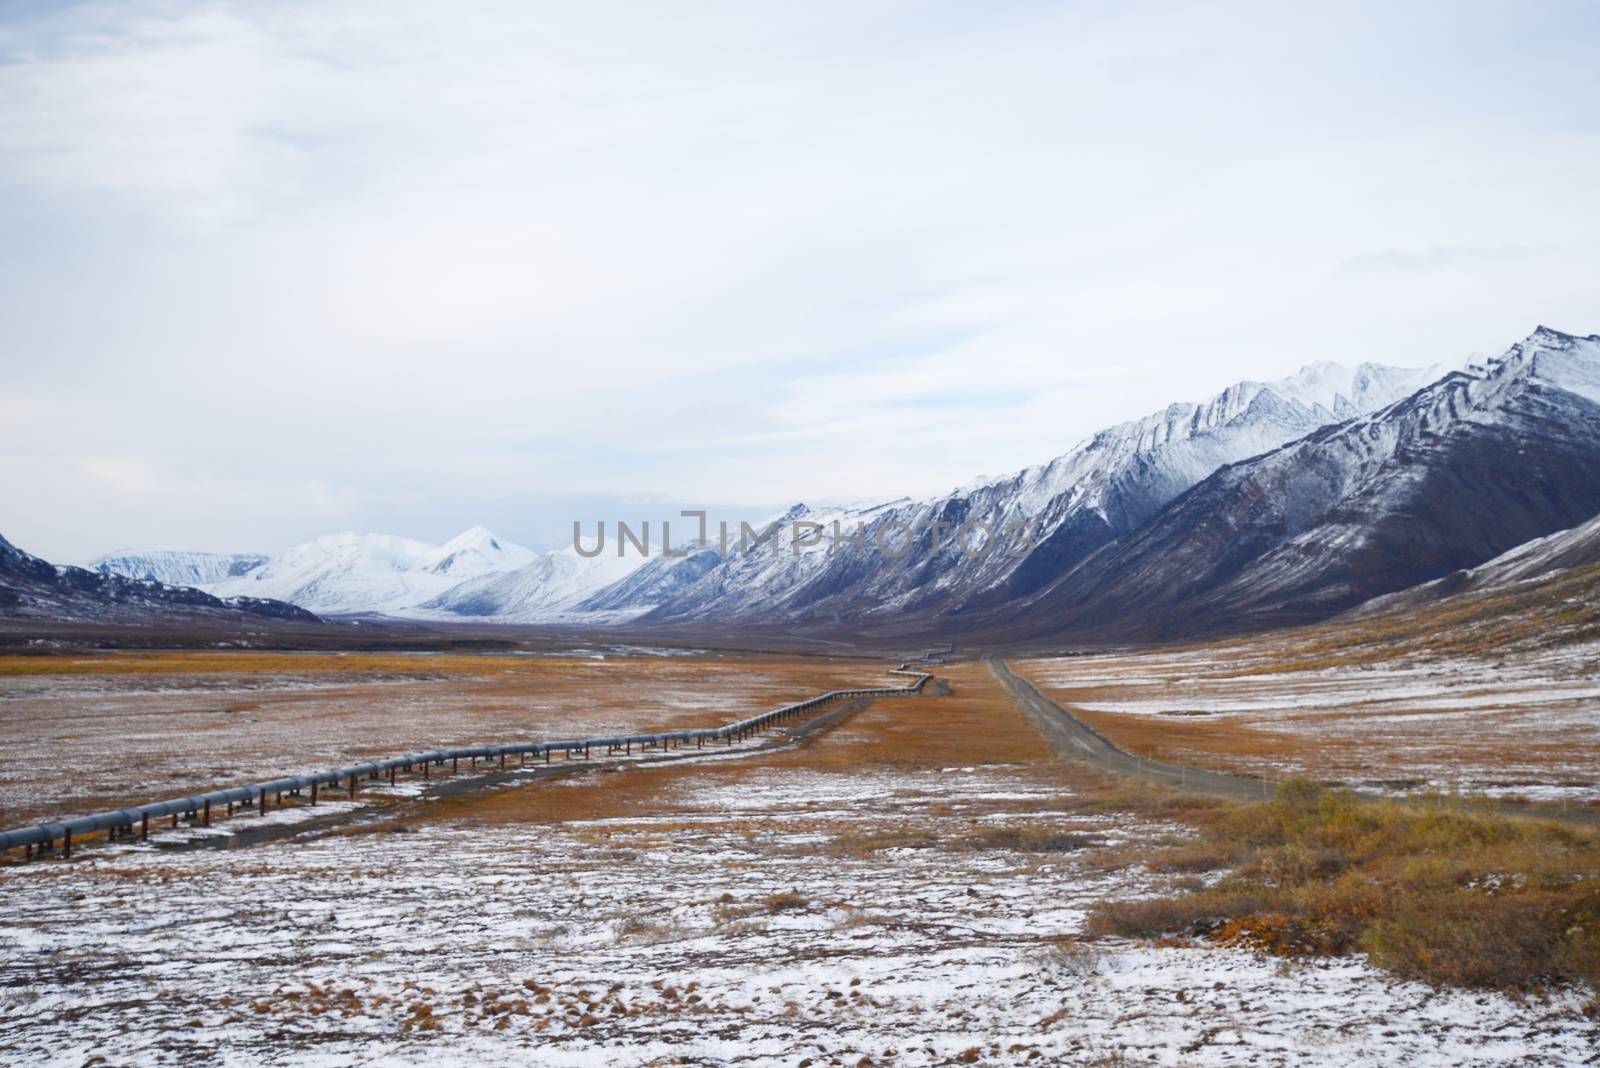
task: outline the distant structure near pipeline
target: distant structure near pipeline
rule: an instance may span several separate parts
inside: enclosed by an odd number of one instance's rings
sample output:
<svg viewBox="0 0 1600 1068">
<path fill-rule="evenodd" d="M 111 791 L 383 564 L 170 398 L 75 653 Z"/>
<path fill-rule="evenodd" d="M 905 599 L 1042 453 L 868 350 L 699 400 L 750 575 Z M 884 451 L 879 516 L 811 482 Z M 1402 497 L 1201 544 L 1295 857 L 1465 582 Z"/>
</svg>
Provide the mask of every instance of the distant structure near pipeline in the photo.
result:
<svg viewBox="0 0 1600 1068">
<path fill-rule="evenodd" d="M 837 690 L 713 728 L 536 743 L 520 743 L 447 749 L 413 754 L 73 818 L 0 833 L 0 853 L 20 847 L 28 858 L 54 851 L 59 840 L 62 858 L 71 858 L 75 838 L 105 830 L 109 840 L 131 837 L 149 839 L 151 821 L 167 817 L 174 828 L 182 817 L 209 828 L 215 808 L 233 816 L 236 805 L 266 815 L 271 797 L 281 806 L 285 795 L 300 797 L 307 790 L 311 804 L 316 805 L 322 787 L 344 784 L 350 798 L 356 797 L 361 779 L 375 780 L 384 774 L 392 785 L 398 772 L 419 773 L 426 779 L 434 768 L 449 761 L 454 771 L 465 758 L 476 768 L 478 759 L 497 760 L 502 770 L 511 756 L 525 766 L 530 756 L 548 763 L 555 752 L 570 760 L 575 752 L 587 760 L 593 748 L 604 748 L 606 755 L 634 750 L 665 749 L 721 743 L 728 745 L 747 738 L 776 723 L 803 714 L 838 699 L 920 693 L 933 674 L 916 669 L 908 659 L 887 673 L 915 676 L 907 686 Z M 937 665 L 954 647 L 929 652 L 914 663 L 922 667 Z"/>
</svg>

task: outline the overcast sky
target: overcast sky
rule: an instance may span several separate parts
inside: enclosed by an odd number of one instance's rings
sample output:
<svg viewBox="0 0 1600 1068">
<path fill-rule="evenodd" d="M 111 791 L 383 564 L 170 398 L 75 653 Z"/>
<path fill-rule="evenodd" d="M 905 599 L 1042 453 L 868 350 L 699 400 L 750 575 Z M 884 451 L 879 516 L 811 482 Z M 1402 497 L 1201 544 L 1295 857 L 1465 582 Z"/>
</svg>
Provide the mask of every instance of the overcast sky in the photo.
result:
<svg viewBox="0 0 1600 1068">
<path fill-rule="evenodd" d="M 51 559 L 76 562 L 125 545 L 271 551 L 328 530 L 380 530 L 438 540 L 479 521 L 514 539 L 549 545 L 576 518 L 650 517 L 659 499 L 751 505 L 930 492 L 1049 459 L 1102 425 L 1321 359 L 1421 364 L 1503 349 L 1539 324 L 1600 333 L 1600 5 L 1592 3 L 582 3 L 7 3 L 0 16 L 0 535 Z"/>
</svg>

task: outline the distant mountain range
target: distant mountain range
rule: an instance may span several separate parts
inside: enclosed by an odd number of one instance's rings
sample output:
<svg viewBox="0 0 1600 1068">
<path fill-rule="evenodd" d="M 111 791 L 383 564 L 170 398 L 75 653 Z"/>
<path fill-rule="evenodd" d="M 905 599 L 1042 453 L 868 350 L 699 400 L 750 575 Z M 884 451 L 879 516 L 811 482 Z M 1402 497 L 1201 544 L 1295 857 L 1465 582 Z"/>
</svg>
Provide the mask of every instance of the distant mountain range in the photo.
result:
<svg viewBox="0 0 1600 1068">
<path fill-rule="evenodd" d="M 164 550 L 148 552 L 122 551 L 96 559 L 90 567 L 101 573 L 187 584 L 219 597 L 257 597 L 289 602 L 325 616 L 391 616 L 419 619 L 485 619 L 498 622 L 545 622 L 575 618 L 574 606 L 644 562 L 641 556 L 583 558 L 570 549 L 540 553 L 501 538 L 477 525 L 440 545 L 394 535 L 345 533 L 322 536 L 273 556 L 192 553 Z"/>
<path fill-rule="evenodd" d="M 169 623 L 208 624 L 272 620 L 307 624 L 321 622 L 315 614 L 287 602 L 247 597 L 220 598 L 189 587 L 168 585 L 151 579 L 127 577 L 68 566 L 56 566 L 19 549 L 0 536 L 0 618 L 27 619 L 54 622 L 149 625 Z"/>
<path fill-rule="evenodd" d="M 344 534 L 319 538 L 270 558 L 174 552 L 117 553 L 94 562 L 106 574 L 192 585 L 219 597 L 253 596 L 291 602 L 318 613 L 500 622 L 609 622 L 637 619 L 652 625 L 907 628 L 1004 636 L 1173 637 L 1310 621 L 1334 615 L 1366 601 L 1469 571 L 1521 544 L 1582 524 L 1600 512 L 1600 337 L 1577 337 L 1542 327 L 1502 356 L 1473 365 L 1405 368 L 1316 364 L 1281 382 L 1242 382 L 1202 402 L 1180 404 L 1098 433 L 1048 463 L 928 499 L 903 499 L 869 507 L 792 508 L 775 520 L 865 534 L 849 551 L 766 549 L 741 554 L 710 541 L 681 557 L 583 557 L 569 549 L 539 554 L 474 527 L 441 546 L 393 536 Z M 993 531 L 1027 525 L 1033 545 L 1025 554 L 963 552 L 949 535 L 964 524 Z"/>
<path fill-rule="evenodd" d="M 323 536 L 290 549 L 247 570 L 205 587 L 216 594 L 266 596 L 297 603 L 325 615 L 370 615 L 399 613 L 416 607 L 467 580 L 489 574 L 510 572 L 535 560 L 537 553 L 497 538 L 483 527 L 473 527 L 442 545 L 389 535 L 347 533 Z"/>
</svg>

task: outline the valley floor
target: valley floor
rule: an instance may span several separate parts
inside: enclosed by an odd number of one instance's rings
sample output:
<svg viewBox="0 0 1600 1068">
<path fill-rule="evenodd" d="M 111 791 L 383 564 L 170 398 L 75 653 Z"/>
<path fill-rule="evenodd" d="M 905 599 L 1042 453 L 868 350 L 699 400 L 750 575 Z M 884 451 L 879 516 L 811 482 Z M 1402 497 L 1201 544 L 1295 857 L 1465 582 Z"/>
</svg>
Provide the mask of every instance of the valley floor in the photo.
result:
<svg viewBox="0 0 1600 1068">
<path fill-rule="evenodd" d="M 981 664 L 946 667 L 949 695 L 877 701 L 832 729 L 759 751 L 593 771 L 487 793 L 396 800 L 358 809 L 339 830 L 238 849 L 170 849 L 195 835 L 84 850 L 77 860 L 0 867 L 0 1061 L 22 1064 L 666 1064 L 1418 1064 L 1593 1064 L 1600 1031 L 1575 994 L 1525 999 L 1401 984 L 1352 959 L 1291 964 L 1238 950 L 1077 939 L 1093 901 L 1165 891 L 1171 876 L 1151 874 L 1137 861 L 1143 846 L 1189 832 L 1108 803 L 1092 773 L 1056 761 Z M 220 845 L 240 818 L 212 829 Z"/>
<path fill-rule="evenodd" d="M 1013 668 L 1052 698 L 1128 751 L 1155 759 L 1277 779 L 1296 774 L 1365 790 L 1400 794 L 1427 789 L 1600 810 L 1600 645 L 1589 643 L 1503 653 L 1432 653 L 1347 645 L 1332 649 L 1290 632 L 1212 645 L 1016 661 Z"/>
<path fill-rule="evenodd" d="M 808 694 L 864 684 L 900 685 L 877 660 L 794 656 L 448 655 L 229 652 L 97 654 L 78 657 L 0 657 L 0 733 L 8 758 L 0 762 L 0 827 L 13 828 L 68 813 L 80 814 L 434 748 L 710 726 Z"/>
</svg>

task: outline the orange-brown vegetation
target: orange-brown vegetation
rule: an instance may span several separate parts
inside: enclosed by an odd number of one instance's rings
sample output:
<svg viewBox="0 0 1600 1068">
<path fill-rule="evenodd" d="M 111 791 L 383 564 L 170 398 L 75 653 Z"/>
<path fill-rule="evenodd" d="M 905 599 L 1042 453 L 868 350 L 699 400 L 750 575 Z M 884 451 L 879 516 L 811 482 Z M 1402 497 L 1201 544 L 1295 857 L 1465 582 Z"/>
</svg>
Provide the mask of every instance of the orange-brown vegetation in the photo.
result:
<svg viewBox="0 0 1600 1068">
<path fill-rule="evenodd" d="M 0 658 L 0 730 L 9 754 L 0 771 L 0 826 L 7 827 L 373 758 L 444 747 L 709 726 L 830 689 L 887 683 L 882 661 L 833 657 L 784 656 L 564 657 L 225 652 L 221 653 L 117 653 L 78 658 Z"/>
<path fill-rule="evenodd" d="M 481 821 L 542 823 L 580 819 L 607 819 L 647 813 L 662 814 L 681 783 L 742 783 L 770 768 L 795 768 L 851 774 L 881 770 L 909 769 L 924 770 L 987 764 L 1020 765 L 1019 773 L 1050 776 L 1066 782 L 1067 770 L 1059 764 L 986 669 L 980 665 L 964 664 L 939 669 L 949 688 L 948 694 L 878 699 L 859 710 L 830 709 L 822 715 L 842 715 L 842 722 L 825 731 L 804 734 L 804 723 L 791 728 L 804 735 L 797 746 L 733 762 L 668 764 L 586 775 L 545 788 L 500 791 L 483 795 L 448 799 L 437 809 L 440 816 Z"/>
<path fill-rule="evenodd" d="M 1595 786 L 1594 769 L 1600 766 L 1600 734 L 1595 729 L 1593 688 L 1577 687 L 1571 699 L 1560 700 L 1559 686 L 1600 680 L 1595 659 L 1586 647 L 1600 641 L 1600 565 L 1589 565 L 1510 587 L 1461 594 L 1434 603 L 1263 634 L 1099 656 L 1020 662 L 1017 670 L 1119 744 L 1142 755 L 1270 775 L 1290 770 L 1326 780 L 1467 782 L 1514 797 L 1520 788 Z M 1407 691 L 1431 698 L 1406 702 Z M 1114 706 L 1143 705 L 1138 714 Z"/>
<path fill-rule="evenodd" d="M 1104 902 L 1091 913 L 1091 932 L 1149 937 L 1190 936 L 1286 956 L 1305 956 L 1364 951 L 1375 964 L 1408 978 L 1449 985 L 1529 989 L 1550 982 L 1587 983 L 1600 991 L 1600 829 L 1506 817 L 1445 797 L 1374 803 L 1291 778 L 1270 802 L 1196 809 L 1185 817 L 1199 831 L 1199 841 L 1152 852 L 1148 863 L 1157 870 L 1182 871 L 1228 868 L 1223 878 L 1155 899 Z"/>
</svg>

